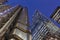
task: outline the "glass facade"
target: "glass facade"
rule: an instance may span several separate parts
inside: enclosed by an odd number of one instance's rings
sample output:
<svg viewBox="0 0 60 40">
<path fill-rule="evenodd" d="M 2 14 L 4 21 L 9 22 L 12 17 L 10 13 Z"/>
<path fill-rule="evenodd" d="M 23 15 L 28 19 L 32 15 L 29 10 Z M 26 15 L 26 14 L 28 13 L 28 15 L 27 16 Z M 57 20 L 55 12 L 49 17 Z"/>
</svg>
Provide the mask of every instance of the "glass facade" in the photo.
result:
<svg viewBox="0 0 60 40">
<path fill-rule="evenodd" d="M 55 12 L 54 10 L 54 12 L 51 17 L 52 18 L 60 24 L 60 7 L 57 7 Z"/>
<path fill-rule="evenodd" d="M 32 21 L 32 26 L 31 30 L 32 34 L 32 40 L 44 40 L 44 39 L 47 35 L 48 33 L 52 34 L 52 33 L 55 34 L 59 29 L 52 21 L 48 19 L 43 15 L 37 11 L 33 16 Z M 53 36 L 54 36 L 55 35 L 53 35 Z M 46 40 L 46 39 L 45 38 L 45 40 Z"/>
<path fill-rule="evenodd" d="M 48 30 L 45 23 L 46 23 L 47 19 L 42 15 L 38 13 L 40 12 L 36 12 L 36 14 L 34 14 L 32 21 L 33 21 L 31 30 L 32 34 L 32 40 L 42 40 L 44 38 L 42 37 L 46 37 L 45 36 L 48 32 Z"/>
</svg>

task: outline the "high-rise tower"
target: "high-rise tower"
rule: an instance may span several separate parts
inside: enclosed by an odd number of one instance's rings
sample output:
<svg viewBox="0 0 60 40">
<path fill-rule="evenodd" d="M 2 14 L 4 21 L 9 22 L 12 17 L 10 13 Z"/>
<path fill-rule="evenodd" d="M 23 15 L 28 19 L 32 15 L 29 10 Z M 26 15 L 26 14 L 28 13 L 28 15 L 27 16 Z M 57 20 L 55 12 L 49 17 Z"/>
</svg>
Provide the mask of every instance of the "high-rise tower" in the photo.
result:
<svg viewBox="0 0 60 40">
<path fill-rule="evenodd" d="M 53 19 L 60 24 L 60 6 L 56 8 L 54 12 L 51 16 L 52 20 Z"/>
<path fill-rule="evenodd" d="M 11 35 L 16 36 L 12 38 L 11 39 L 11 40 L 15 38 L 19 39 L 20 40 L 32 40 L 30 39 L 31 35 L 29 29 L 28 31 L 29 24 L 27 11 L 27 8 L 22 8 L 22 10 L 20 14 L 19 12 L 19 16 L 14 29 L 13 30 Z"/>
<path fill-rule="evenodd" d="M 29 26 L 28 12 L 27 8 L 25 7 L 19 6 L 21 5 L 11 7 L 10 5 L 5 5 L 4 3 L 8 0 L 0 0 L 0 5 L 1 3 L 0 8 L 0 40 L 31 40 L 31 34 L 28 28 Z"/>
<path fill-rule="evenodd" d="M 52 20 L 49 20 L 50 19 L 43 15 L 39 11 L 36 11 L 36 13 L 33 15 L 33 17 L 32 17 L 32 25 L 31 26 L 32 26 L 31 31 L 32 32 L 32 40 L 50 40 L 48 38 L 51 38 L 49 36 L 51 36 L 51 37 L 53 36 L 57 38 L 59 37 L 60 38 L 59 36 L 57 37 L 55 35 L 57 35 L 58 33 L 56 34 L 57 31 L 59 30 L 58 26 L 56 26 Z M 60 35 L 60 34 L 59 35 Z M 52 35 L 52 36 L 51 35 Z"/>
</svg>

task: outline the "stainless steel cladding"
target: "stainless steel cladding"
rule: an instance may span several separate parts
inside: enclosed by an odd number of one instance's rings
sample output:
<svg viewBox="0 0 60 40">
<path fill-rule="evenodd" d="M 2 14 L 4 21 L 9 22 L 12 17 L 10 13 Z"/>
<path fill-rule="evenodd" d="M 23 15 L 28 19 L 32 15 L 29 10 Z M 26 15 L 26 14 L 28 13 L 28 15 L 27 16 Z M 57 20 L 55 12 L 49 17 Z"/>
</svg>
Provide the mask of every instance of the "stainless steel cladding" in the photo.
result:
<svg viewBox="0 0 60 40">
<path fill-rule="evenodd" d="M 9 40 L 31 40 L 30 37 L 31 37 L 30 32 L 28 29 L 29 25 L 28 18 L 27 9 L 26 8 L 22 8 L 22 10 L 19 14 L 19 16 L 14 27 L 16 28 L 13 28 L 12 32 L 11 30 L 11 36 L 10 37 L 11 39 Z M 12 39 L 11 37 L 12 35 Z"/>
<path fill-rule="evenodd" d="M 0 13 L 0 28 L 5 24 L 14 13 L 16 11 L 17 7 L 12 7 Z"/>
<path fill-rule="evenodd" d="M 8 29 L 11 24 L 16 17 L 21 8 L 18 9 L 18 10 L 16 11 L 16 9 L 18 6 L 15 6 L 16 7 L 10 8 L 10 11 L 7 11 L 6 14 L 1 15 L 1 21 L 3 22 L 1 24 L 3 24 L 4 23 L 4 25 L 0 28 L 0 40 L 2 39 L 2 37 L 4 37 L 4 35 Z M 13 10 L 15 10 L 15 12 L 13 13 Z M 13 13 L 13 15 L 11 16 L 10 15 Z M 9 17 L 10 16 L 10 18 Z M 2 17 L 4 17 L 2 18 Z M 2 21 L 2 20 L 4 20 Z M 15 9 L 14 8 L 15 8 Z M 11 10 L 12 10 L 12 11 Z M 9 15 L 10 14 L 10 15 Z M 9 16 L 8 15 L 9 15 Z M 6 21 L 5 21 L 6 20 Z M 4 22 L 3 21 L 4 21 Z M 1 25 L 0 25 L 1 26 Z"/>
<path fill-rule="evenodd" d="M 10 40 L 15 40 L 13 39 L 18 40 L 23 40 L 21 37 L 27 38 L 26 37 L 27 34 L 25 32 L 26 35 L 23 34 L 23 32 L 16 28 L 12 31 L 14 32 L 10 35 Z M 23 35 L 25 36 L 22 36 Z"/>
</svg>

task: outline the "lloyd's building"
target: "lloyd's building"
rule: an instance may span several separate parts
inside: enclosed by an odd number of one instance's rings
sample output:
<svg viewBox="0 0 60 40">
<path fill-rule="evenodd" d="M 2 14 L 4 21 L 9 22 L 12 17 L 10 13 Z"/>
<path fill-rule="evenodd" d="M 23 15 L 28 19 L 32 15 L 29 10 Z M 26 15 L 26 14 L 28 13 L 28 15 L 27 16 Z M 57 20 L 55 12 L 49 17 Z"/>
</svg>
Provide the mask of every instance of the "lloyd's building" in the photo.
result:
<svg viewBox="0 0 60 40">
<path fill-rule="evenodd" d="M 19 5 L 13 6 L 13 7 L 9 5 L 5 5 L 4 3 L 8 0 L 0 0 L 0 40 L 31 40 L 31 33 L 28 28 L 29 26 L 28 14 L 27 9 L 26 7 L 23 7 Z"/>
</svg>

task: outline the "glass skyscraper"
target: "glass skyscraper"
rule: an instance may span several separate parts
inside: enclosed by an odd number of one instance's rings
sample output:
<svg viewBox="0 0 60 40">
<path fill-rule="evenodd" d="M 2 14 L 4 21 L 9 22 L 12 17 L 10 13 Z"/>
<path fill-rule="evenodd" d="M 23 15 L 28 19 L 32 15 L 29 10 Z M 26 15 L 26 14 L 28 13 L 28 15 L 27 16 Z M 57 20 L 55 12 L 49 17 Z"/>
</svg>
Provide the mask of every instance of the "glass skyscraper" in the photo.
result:
<svg viewBox="0 0 60 40">
<path fill-rule="evenodd" d="M 46 24 L 46 20 L 47 21 L 49 20 L 47 19 L 43 16 L 37 11 L 36 12 L 33 16 L 32 21 L 32 26 L 31 30 L 32 34 L 32 40 L 42 40 L 46 35 L 49 31 L 49 30 L 46 26 L 45 28 Z"/>
<path fill-rule="evenodd" d="M 60 24 L 60 6 L 58 6 L 55 10 L 51 16 L 52 20 L 53 19 Z"/>
<path fill-rule="evenodd" d="M 43 15 L 38 11 L 35 11 L 37 12 L 33 15 L 32 19 L 32 23 L 31 27 L 32 25 L 31 29 L 32 35 L 32 40 L 46 40 L 45 37 L 49 34 L 56 34 L 54 33 L 60 29 L 55 25 L 54 24 L 54 23 L 50 21 L 47 17 Z"/>
</svg>

